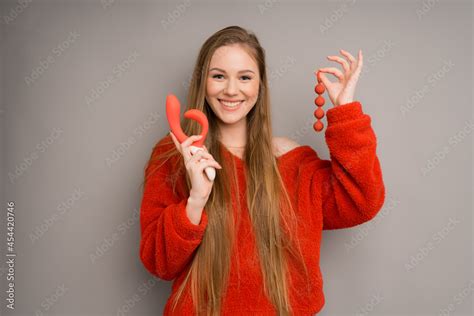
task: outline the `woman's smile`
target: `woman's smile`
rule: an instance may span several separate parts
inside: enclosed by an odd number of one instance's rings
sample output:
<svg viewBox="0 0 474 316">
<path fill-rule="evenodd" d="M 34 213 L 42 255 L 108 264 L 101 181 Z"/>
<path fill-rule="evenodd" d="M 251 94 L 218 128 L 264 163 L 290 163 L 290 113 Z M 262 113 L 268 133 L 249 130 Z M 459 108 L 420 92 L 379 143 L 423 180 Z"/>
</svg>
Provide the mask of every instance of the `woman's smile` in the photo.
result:
<svg viewBox="0 0 474 316">
<path fill-rule="evenodd" d="M 244 102 L 244 100 L 237 101 L 233 101 L 221 99 L 218 99 L 219 102 L 224 110 L 229 111 L 235 111 L 239 109 L 242 105 Z"/>
</svg>

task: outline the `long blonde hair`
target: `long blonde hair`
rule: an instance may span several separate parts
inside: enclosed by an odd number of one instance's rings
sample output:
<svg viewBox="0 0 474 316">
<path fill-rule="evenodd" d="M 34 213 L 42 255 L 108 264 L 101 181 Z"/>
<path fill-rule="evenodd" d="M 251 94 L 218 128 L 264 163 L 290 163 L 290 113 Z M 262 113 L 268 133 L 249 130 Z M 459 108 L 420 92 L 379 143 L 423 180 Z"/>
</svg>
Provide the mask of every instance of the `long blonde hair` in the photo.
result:
<svg viewBox="0 0 474 316">
<path fill-rule="evenodd" d="M 211 193 L 205 207 L 208 218 L 208 223 L 202 240 L 189 264 L 190 266 L 185 278 L 174 298 L 172 308 L 174 310 L 183 294 L 185 287 L 189 283 L 196 315 L 219 315 L 224 294 L 227 286 L 231 260 L 230 256 L 235 238 L 235 228 L 241 216 L 234 218 L 231 203 L 230 180 L 237 187 L 237 180 L 234 161 L 230 163 L 223 161 L 217 118 L 205 98 L 207 77 L 211 58 L 216 50 L 222 46 L 240 44 L 257 62 L 260 74 L 259 94 L 255 105 L 247 115 L 247 140 L 243 160 L 246 164 L 247 194 L 247 205 L 255 236 L 259 262 L 263 277 L 264 291 L 280 316 L 292 314 L 289 296 L 289 273 L 287 258 L 296 258 L 308 279 L 308 274 L 298 240 L 294 237 L 300 223 L 293 209 L 278 168 L 272 145 L 270 105 L 265 58 L 265 52 L 254 34 L 238 26 L 229 26 L 213 34 L 202 46 L 194 68 L 187 99 L 187 109 L 198 109 L 205 113 L 209 121 L 209 130 L 205 143 L 209 153 L 224 167 L 217 174 Z M 150 171 L 157 161 L 176 156 L 176 173 L 170 176 L 173 181 L 173 192 L 175 192 L 176 179 L 181 175 L 185 174 L 188 193 L 191 184 L 182 162 L 182 157 L 173 144 L 171 149 L 161 154 L 159 158 L 152 156 L 146 168 Z M 195 121 L 182 119 L 181 124 L 186 135 L 195 135 L 200 133 L 200 127 Z M 233 193 L 237 198 L 240 212 L 239 193 Z M 148 172 L 148 177 L 154 172 Z"/>
</svg>

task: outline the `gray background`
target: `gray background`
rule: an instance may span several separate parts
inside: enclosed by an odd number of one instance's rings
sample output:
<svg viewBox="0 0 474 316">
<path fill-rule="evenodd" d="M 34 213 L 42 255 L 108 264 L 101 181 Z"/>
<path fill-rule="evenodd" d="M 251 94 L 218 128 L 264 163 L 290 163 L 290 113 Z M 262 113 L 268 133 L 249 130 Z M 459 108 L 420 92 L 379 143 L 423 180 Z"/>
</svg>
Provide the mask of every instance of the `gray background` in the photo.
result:
<svg viewBox="0 0 474 316">
<path fill-rule="evenodd" d="M 274 133 L 312 146 L 326 160 L 329 156 L 323 134 L 311 130 L 316 67 L 340 66 L 325 59 L 342 48 L 355 55 L 360 47 L 365 55 L 364 69 L 355 96 L 363 105 L 363 111 L 371 116 L 387 191 L 385 206 L 373 221 L 347 230 L 324 231 L 321 258 L 326 304 L 320 315 L 440 315 L 469 315 L 472 311 L 473 278 L 472 245 L 472 1 L 240 1 L 238 5 L 227 1 L 15 1 L 1 3 L 1 141 L 2 207 L 1 226 L 1 309 L 7 315 L 160 315 L 170 291 L 171 283 L 151 277 L 141 264 L 138 253 L 140 235 L 138 214 L 144 167 L 153 146 L 168 130 L 164 109 L 165 94 L 174 93 L 184 101 L 197 52 L 206 38 L 225 26 L 237 24 L 255 31 L 267 53 L 271 90 Z M 6 310 L 6 201 L 15 201 L 15 291 L 16 303 L 14 312 Z M 328 20 L 327 29 L 319 28 Z"/>
</svg>

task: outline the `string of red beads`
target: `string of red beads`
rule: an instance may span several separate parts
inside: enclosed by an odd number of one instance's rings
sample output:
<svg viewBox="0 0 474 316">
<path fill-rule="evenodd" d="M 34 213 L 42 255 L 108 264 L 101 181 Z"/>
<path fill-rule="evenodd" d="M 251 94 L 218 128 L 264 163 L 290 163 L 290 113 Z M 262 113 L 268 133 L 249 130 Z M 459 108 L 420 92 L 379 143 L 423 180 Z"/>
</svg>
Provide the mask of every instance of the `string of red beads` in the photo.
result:
<svg viewBox="0 0 474 316">
<path fill-rule="evenodd" d="M 321 118 L 323 118 L 325 114 L 323 109 L 322 108 L 322 107 L 325 103 L 325 99 L 321 96 L 325 91 L 326 90 L 324 85 L 320 77 L 320 71 L 318 71 L 317 74 L 317 79 L 318 83 L 315 87 L 315 91 L 318 95 L 314 101 L 314 102 L 317 107 L 318 108 L 314 111 L 314 115 L 317 120 L 313 125 L 313 129 L 318 132 L 322 130 L 324 126 L 322 122 L 321 123 Z"/>
</svg>

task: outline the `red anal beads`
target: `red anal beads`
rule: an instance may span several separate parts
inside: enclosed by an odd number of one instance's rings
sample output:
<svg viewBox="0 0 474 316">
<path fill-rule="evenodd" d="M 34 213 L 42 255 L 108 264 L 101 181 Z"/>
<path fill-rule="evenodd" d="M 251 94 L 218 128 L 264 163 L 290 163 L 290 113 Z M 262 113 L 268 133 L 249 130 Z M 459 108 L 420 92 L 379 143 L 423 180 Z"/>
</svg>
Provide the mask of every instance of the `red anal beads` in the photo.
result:
<svg viewBox="0 0 474 316">
<path fill-rule="evenodd" d="M 321 121 L 325 114 L 323 109 L 322 108 L 322 107 L 325 103 L 325 99 L 321 96 L 325 91 L 326 90 L 324 85 L 320 77 L 320 71 L 318 71 L 317 74 L 317 79 L 318 83 L 315 87 L 315 91 L 318 95 L 314 101 L 314 102 L 317 107 L 318 108 L 314 111 L 314 115 L 317 120 L 313 125 L 313 129 L 317 132 L 319 132 L 323 129 L 324 125 Z"/>
</svg>

